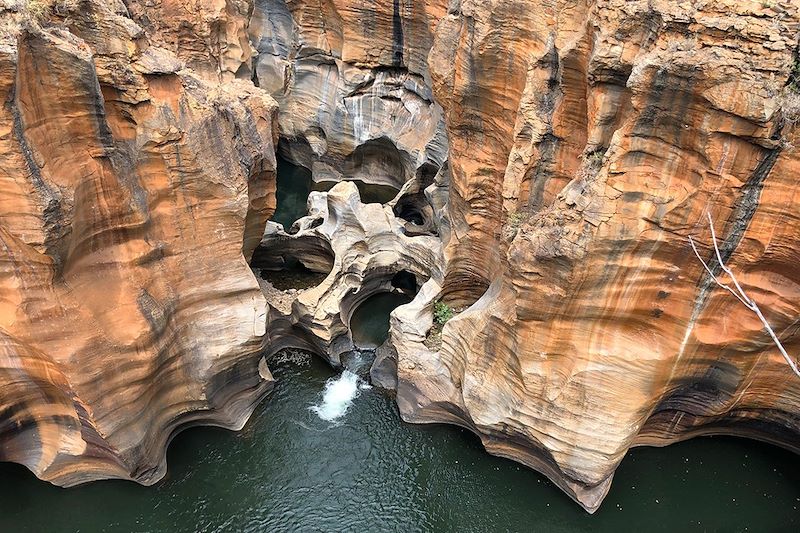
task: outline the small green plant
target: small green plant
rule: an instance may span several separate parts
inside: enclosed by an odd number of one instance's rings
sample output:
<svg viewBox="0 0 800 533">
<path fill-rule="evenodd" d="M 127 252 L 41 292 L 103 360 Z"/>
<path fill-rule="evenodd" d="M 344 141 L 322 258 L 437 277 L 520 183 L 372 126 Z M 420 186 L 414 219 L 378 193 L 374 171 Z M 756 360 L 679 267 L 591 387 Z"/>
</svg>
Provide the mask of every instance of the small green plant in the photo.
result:
<svg viewBox="0 0 800 533">
<path fill-rule="evenodd" d="M 424 343 L 430 350 L 437 351 L 442 347 L 442 331 L 445 324 L 456 314 L 455 310 L 445 303 L 440 301 L 434 304 L 433 314 L 434 322 L 426 337 Z"/>
<path fill-rule="evenodd" d="M 508 222 L 509 226 L 515 229 L 519 229 L 526 218 L 526 214 L 516 211 L 509 213 Z"/>
<path fill-rule="evenodd" d="M 443 302 L 437 302 L 434 306 L 433 316 L 434 314 L 434 320 L 438 325 L 442 326 L 454 316 L 454 311 L 450 306 Z"/>
<path fill-rule="evenodd" d="M 42 0 L 27 0 L 26 7 L 30 17 L 39 22 L 41 22 L 49 16 L 53 7 L 52 1 Z"/>
</svg>

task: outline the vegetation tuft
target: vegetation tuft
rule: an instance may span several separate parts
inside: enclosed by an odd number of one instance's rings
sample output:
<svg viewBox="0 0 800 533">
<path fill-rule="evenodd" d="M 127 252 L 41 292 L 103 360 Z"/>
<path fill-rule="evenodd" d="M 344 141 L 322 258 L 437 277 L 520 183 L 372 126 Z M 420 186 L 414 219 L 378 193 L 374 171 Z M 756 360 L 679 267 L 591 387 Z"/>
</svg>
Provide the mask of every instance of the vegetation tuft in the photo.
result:
<svg viewBox="0 0 800 533">
<path fill-rule="evenodd" d="M 40 23 L 50 16 L 53 5 L 53 1 L 43 0 L 28 0 L 26 4 L 26 10 L 31 18 Z"/>
<path fill-rule="evenodd" d="M 514 211 L 509 214 L 508 218 L 508 222 L 509 226 L 515 229 L 519 229 L 527 217 L 525 214 L 517 211 Z"/>
<path fill-rule="evenodd" d="M 437 351 L 441 348 L 442 340 L 442 331 L 444 324 L 454 317 L 457 311 L 442 301 L 434 304 L 433 316 L 434 320 L 433 325 L 429 331 L 424 343 L 430 350 Z"/>
<path fill-rule="evenodd" d="M 24 9 L 30 18 L 34 20 L 39 24 L 43 24 L 49 20 L 55 14 L 64 14 L 77 10 L 80 6 L 80 0 L 26 0 L 24 3 Z"/>
<path fill-rule="evenodd" d="M 434 320 L 438 325 L 442 326 L 454 316 L 454 310 L 450 306 L 443 302 L 437 302 L 434 306 Z"/>
</svg>

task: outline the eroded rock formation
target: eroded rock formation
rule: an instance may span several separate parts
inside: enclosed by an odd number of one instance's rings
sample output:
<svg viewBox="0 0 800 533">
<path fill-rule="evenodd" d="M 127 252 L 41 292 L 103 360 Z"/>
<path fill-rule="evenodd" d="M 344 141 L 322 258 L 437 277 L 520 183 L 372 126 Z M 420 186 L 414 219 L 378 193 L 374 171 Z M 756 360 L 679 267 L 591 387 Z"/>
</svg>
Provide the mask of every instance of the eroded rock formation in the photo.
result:
<svg viewBox="0 0 800 533">
<path fill-rule="evenodd" d="M 268 282 L 263 282 L 270 305 L 267 356 L 287 347 L 307 348 L 323 357 L 336 366 L 341 366 L 341 354 L 354 349 L 350 320 L 358 306 L 376 293 L 397 291 L 392 282 L 399 272 L 406 273 L 414 279 L 414 287 L 421 286 L 432 277 L 441 278 L 443 264 L 441 242 L 437 236 L 427 233 L 410 234 L 393 211 L 393 206 L 400 197 L 386 205 L 361 203 L 358 189 L 351 182 L 342 182 L 328 192 L 312 192 L 309 199 L 309 215 L 297 221 L 292 234 L 287 234 L 278 224 L 270 223 L 252 263 L 254 268 L 273 267 L 275 258 L 297 259 L 310 270 L 329 274 L 320 283 L 299 291 L 292 291 L 288 302 L 276 295 Z"/>
<path fill-rule="evenodd" d="M 196 423 L 240 428 L 273 381 L 252 355 L 262 348 L 267 306 L 247 263 L 274 208 L 276 102 L 249 82 L 208 84 L 168 50 L 150 43 L 146 33 L 131 19 L 122 4 L 83 1 L 79 10 L 53 12 L 62 22 L 44 29 L 26 20 L 24 8 L 0 14 L 7 28 L 0 52 L 0 245 L 0 459 L 23 463 L 40 477 L 63 486 L 112 476 L 151 484 L 165 474 L 165 448 L 177 430 Z"/>
<path fill-rule="evenodd" d="M 255 78 L 259 85 L 269 91 L 279 103 L 283 154 L 292 161 L 313 170 L 316 181 L 339 181 L 343 179 L 359 179 L 366 182 L 400 187 L 419 172 L 435 174 L 447 158 L 447 144 L 441 108 L 433 101 L 425 59 L 432 42 L 435 26 L 444 13 L 445 2 L 441 0 L 422 2 L 364 2 L 360 0 L 317 2 L 274 0 L 256 0 L 250 26 L 250 34 L 256 51 Z"/>
<path fill-rule="evenodd" d="M 45 29 L 23 22 L 25 9 L 6 6 L 0 70 L 3 97 L 0 205 L 0 334 L 0 458 L 22 462 L 41 477 L 66 485 L 107 476 L 153 482 L 164 472 L 163 450 L 174 431 L 193 422 L 239 427 L 270 385 L 267 356 L 288 345 L 309 348 L 336 364 L 352 344 L 348 320 L 361 301 L 376 292 L 393 290 L 392 278 L 403 271 L 421 287 L 414 301 L 394 311 L 389 341 L 378 352 L 374 381 L 396 390 L 401 414 L 407 421 L 459 423 L 479 435 L 490 452 L 515 459 L 543 472 L 590 512 L 599 506 L 626 451 L 633 445 L 663 445 L 692 436 L 723 433 L 753 437 L 800 452 L 800 387 L 754 316 L 712 282 L 692 253 L 687 237 L 696 234 L 710 258 L 705 212 L 712 213 L 725 257 L 793 354 L 800 350 L 795 324 L 800 316 L 796 205 L 800 108 L 800 8 L 795 1 L 535 0 L 326 1 L 258 0 L 127 2 L 55 2 Z M 311 170 L 315 181 L 359 180 L 399 190 L 392 203 L 365 205 L 350 182 L 310 195 L 309 215 L 288 228 L 267 221 L 274 207 L 275 134 L 284 157 Z M 276 271 L 297 260 L 318 278 L 303 290 L 283 290 L 255 277 L 246 262 L 254 251 L 254 271 Z M 432 343 L 432 307 L 441 300 L 461 311 Z"/>
<path fill-rule="evenodd" d="M 728 293 L 717 289 L 690 250 L 687 235 L 699 235 L 711 255 L 705 212 L 712 213 L 726 258 L 756 301 L 769 308 L 768 319 L 793 355 L 800 349 L 795 327 L 800 313 L 797 237 L 800 224 L 791 207 L 798 194 L 795 110 L 789 103 L 793 68 L 796 77 L 799 15 L 797 2 L 550 1 L 455 1 L 438 29 L 430 60 L 436 98 L 445 110 L 450 138 L 450 239 L 446 249 L 447 267 L 441 295 L 430 294 L 405 313 L 419 322 L 436 298 L 471 307 L 444 326 L 441 350 L 434 354 L 421 343 L 424 327 L 409 325 L 399 342 L 398 401 L 404 419 L 417 422 L 445 421 L 464 425 L 478 433 L 489 451 L 524 462 L 545 473 L 589 511 L 597 508 L 608 489 L 615 468 L 632 445 L 662 445 L 702 434 L 732 434 L 761 439 L 800 452 L 800 386 L 755 316 Z"/>
</svg>

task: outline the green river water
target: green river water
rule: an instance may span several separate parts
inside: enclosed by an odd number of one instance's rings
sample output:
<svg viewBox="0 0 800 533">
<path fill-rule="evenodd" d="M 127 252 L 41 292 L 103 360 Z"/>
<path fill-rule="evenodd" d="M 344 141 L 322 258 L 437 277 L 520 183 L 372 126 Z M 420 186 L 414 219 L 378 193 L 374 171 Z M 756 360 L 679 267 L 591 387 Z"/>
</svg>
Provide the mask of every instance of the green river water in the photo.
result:
<svg viewBox="0 0 800 533">
<path fill-rule="evenodd" d="M 369 352 L 353 355 L 351 370 L 340 374 L 312 355 L 297 351 L 280 353 L 270 364 L 277 382 L 275 391 L 256 411 L 242 432 L 233 432 L 212 428 L 195 428 L 181 433 L 168 448 L 168 476 L 151 488 L 124 481 L 103 481 L 72 489 L 61 489 L 39 481 L 22 466 L 0 463 L 0 533 L 33 532 L 257 532 L 369 532 L 373 531 L 428 532 L 688 532 L 800 532 L 800 457 L 774 447 L 750 441 L 722 438 L 697 439 L 661 449 L 639 448 L 632 450 L 619 468 L 607 499 L 597 513 L 589 516 L 543 476 L 516 463 L 486 454 L 477 438 L 461 428 L 440 425 L 418 426 L 402 423 L 392 398 L 366 384 L 362 378 L 369 364 Z M 380 295 L 364 303 L 353 317 L 354 334 L 365 346 L 378 344 L 386 336 L 389 310 L 404 301 L 400 295 Z M 305 214 L 296 205 L 283 220 Z"/>
<path fill-rule="evenodd" d="M 597 514 L 589 516 L 541 475 L 511 461 L 489 456 L 471 433 L 451 426 L 411 426 L 400 421 L 393 399 L 358 380 L 354 399 L 348 394 L 332 403 L 339 412 L 353 400 L 342 416 L 332 421 L 324 421 L 326 386 L 339 385 L 343 378 L 313 355 L 287 351 L 271 363 L 278 383 L 273 394 L 259 407 L 243 431 L 233 432 L 212 428 L 195 428 L 178 435 L 168 451 L 169 470 L 165 480 L 150 488 L 123 481 L 106 481 L 64 490 L 39 481 L 21 466 L 0 463 L 0 532 L 97 532 L 101 531 L 174 532 L 260 531 L 279 532 L 398 531 L 409 532 L 738 531 L 771 532 L 800 531 L 800 458 L 777 448 L 742 440 L 715 438 L 699 439 L 661 449 L 639 448 L 631 451 L 618 470 L 610 494 Z"/>
<path fill-rule="evenodd" d="M 277 183 L 276 200 L 277 208 L 271 220 L 281 223 L 287 231 L 296 220 L 306 215 L 307 198 L 311 191 L 328 191 L 337 183 L 332 181 L 314 182 L 310 171 L 302 167 L 294 165 L 278 155 Z M 398 191 L 391 187 L 385 185 L 367 184 L 359 180 L 352 180 L 359 190 L 360 196 L 363 203 L 386 203 L 393 199 Z"/>
</svg>

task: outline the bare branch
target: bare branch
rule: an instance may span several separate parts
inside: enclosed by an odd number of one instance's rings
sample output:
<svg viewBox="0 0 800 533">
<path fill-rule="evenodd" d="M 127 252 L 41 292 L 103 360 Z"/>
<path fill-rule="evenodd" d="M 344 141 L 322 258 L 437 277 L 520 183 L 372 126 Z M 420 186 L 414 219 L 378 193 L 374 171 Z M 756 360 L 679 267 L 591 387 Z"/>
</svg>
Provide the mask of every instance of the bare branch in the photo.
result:
<svg viewBox="0 0 800 533">
<path fill-rule="evenodd" d="M 800 370 L 795 362 L 788 354 L 780 341 L 758 307 L 756 305 L 755 312 L 768 332 L 784 358 L 795 374 L 800 378 Z"/>
<path fill-rule="evenodd" d="M 693 250 L 696 256 L 710 276 L 715 283 L 722 288 L 728 291 L 743 303 L 747 307 L 752 310 L 751 304 L 746 301 L 735 291 L 728 285 L 719 281 L 719 280 L 704 260 L 701 258 L 693 240 L 690 235 L 689 240 Z"/>
<path fill-rule="evenodd" d="M 717 242 L 716 235 L 711 214 L 707 213 L 712 238 L 712 242 L 717 260 L 722 270 L 729 276 L 735 287 L 736 291 L 728 285 L 721 282 L 708 265 L 701 257 L 691 236 L 687 237 L 696 256 L 712 279 L 717 285 L 723 288 L 735 296 L 742 304 L 755 313 L 769 334 L 772 340 L 794 373 L 800 378 L 800 370 L 797 364 L 788 354 L 777 336 L 759 308 L 753 299 L 746 294 L 733 273 L 724 263 Z"/>
<path fill-rule="evenodd" d="M 722 259 L 717 243 L 715 230 L 710 212 L 707 212 L 707 215 L 712 236 L 712 241 L 717 259 L 724 272 L 729 275 L 735 286 L 740 296 L 740 300 L 744 302 L 751 310 L 755 310 L 756 304 L 746 294 L 739 284 L 732 271 L 727 267 Z"/>
</svg>

